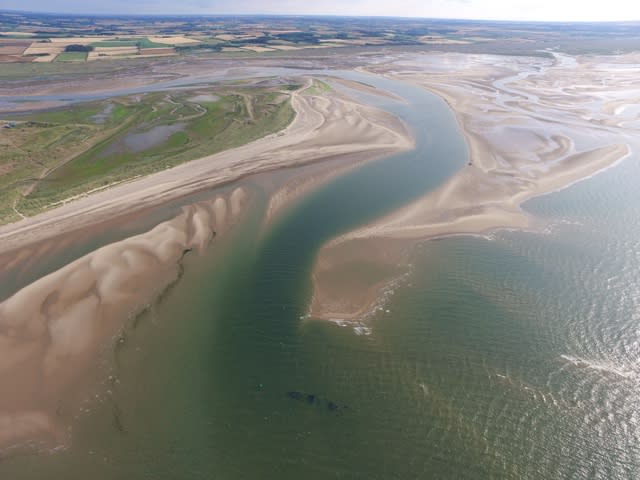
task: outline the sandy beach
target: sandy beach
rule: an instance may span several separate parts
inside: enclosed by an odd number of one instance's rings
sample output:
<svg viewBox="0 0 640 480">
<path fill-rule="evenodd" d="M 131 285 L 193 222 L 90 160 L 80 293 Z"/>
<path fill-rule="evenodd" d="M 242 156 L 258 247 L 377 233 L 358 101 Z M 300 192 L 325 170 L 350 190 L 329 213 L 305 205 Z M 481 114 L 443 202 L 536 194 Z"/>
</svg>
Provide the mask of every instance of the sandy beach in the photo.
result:
<svg viewBox="0 0 640 480">
<path fill-rule="evenodd" d="M 404 138 L 404 145 L 390 145 L 386 148 L 382 147 L 374 153 L 370 151 L 361 152 L 339 153 L 305 168 L 305 172 L 288 179 L 271 195 L 264 219 L 265 227 L 298 199 L 310 193 L 335 178 L 345 174 L 363 164 L 369 162 L 384 158 L 401 151 L 414 148 L 415 144 L 408 126 L 403 124 L 401 120 L 380 110 L 370 110 L 368 114 L 375 114 L 380 128 L 380 134 L 385 134 L 385 129 L 391 132 L 400 132 Z M 398 102 L 405 100 L 390 92 L 370 86 L 364 83 L 333 77 L 322 77 L 331 85 L 338 85 L 360 92 Z M 337 91 L 333 91 L 330 96 L 349 102 L 349 97 Z M 368 138 L 364 132 L 352 131 L 361 138 Z M 329 120 L 334 123 L 338 120 L 334 118 Z M 377 136 L 377 141 L 383 140 Z M 354 122 L 352 128 L 357 125 Z"/>
<path fill-rule="evenodd" d="M 388 287 L 407 273 L 412 247 L 428 239 L 461 234 L 481 234 L 500 228 L 534 228 L 537 220 L 521 209 L 522 203 L 531 198 L 561 189 L 607 168 L 627 157 L 634 143 L 633 132 L 628 126 L 639 119 L 630 113 L 626 118 L 619 112 L 638 101 L 639 89 L 631 86 L 632 77 L 639 72 L 632 56 L 627 56 L 627 69 L 609 65 L 606 58 L 557 56 L 554 60 L 544 58 L 454 54 L 435 54 L 422 57 L 408 57 L 390 64 L 371 68 L 372 72 L 418 85 L 440 95 L 453 110 L 468 144 L 470 163 L 441 186 L 408 205 L 373 223 L 334 239 L 324 245 L 318 255 L 313 274 L 314 290 L 309 312 L 310 317 L 329 319 L 360 319 L 374 310 Z M 377 273 L 356 280 L 346 273 L 363 265 Z"/>
</svg>

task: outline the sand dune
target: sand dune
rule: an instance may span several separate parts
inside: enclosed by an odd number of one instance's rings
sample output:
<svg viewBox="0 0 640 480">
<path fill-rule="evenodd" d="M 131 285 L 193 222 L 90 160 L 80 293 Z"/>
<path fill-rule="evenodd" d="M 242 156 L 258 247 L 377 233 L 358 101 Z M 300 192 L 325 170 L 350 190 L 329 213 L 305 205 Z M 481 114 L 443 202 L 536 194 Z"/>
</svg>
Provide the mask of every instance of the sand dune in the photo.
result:
<svg viewBox="0 0 640 480">
<path fill-rule="evenodd" d="M 60 442 L 63 434 L 58 413 L 61 406 L 70 399 L 76 385 L 84 373 L 94 367 L 101 345 L 123 327 L 125 323 L 148 305 L 179 277 L 182 257 L 192 250 L 203 252 L 214 236 L 222 234 L 237 221 L 247 200 L 245 190 L 238 188 L 228 196 L 186 207 L 178 217 L 161 224 L 146 233 L 103 247 L 24 288 L 0 305 L 0 382 L 3 394 L 0 398 L 0 448 L 26 439 L 38 439 Z"/>
<path fill-rule="evenodd" d="M 374 72 L 387 75 L 422 86 L 442 96 L 455 112 L 469 145 L 470 163 L 443 185 L 407 206 L 371 224 L 330 241 L 319 251 L 313 274 L 314 291 L 309 315 L 326 319 L 352 319 L 364 316 L 373 311 L 389 285 L 407 273 L 412 246 L 427 239 L 458 234 L 477 234 L 504 227 L 515 228 L 530 228 L 535 220 L 519 207 L 527 199 L 562 188 L 602 170 L 629 155 L 636 131 L 628 128 L 633 110 L 626 117 L 619 114 L 622 108 L 633 103 L 640 93 L 631 81 L 639 72 L 630 58 L 631 69 L 612 72 L 603 59 L 589 57 L 573 59 L 561 55 L 555 60 L 520 57 L 497 57 L 488 55 L 434 54 L 372 68 Z M 367 271 L 355 279 L 352 271 Z"/>
</svg>

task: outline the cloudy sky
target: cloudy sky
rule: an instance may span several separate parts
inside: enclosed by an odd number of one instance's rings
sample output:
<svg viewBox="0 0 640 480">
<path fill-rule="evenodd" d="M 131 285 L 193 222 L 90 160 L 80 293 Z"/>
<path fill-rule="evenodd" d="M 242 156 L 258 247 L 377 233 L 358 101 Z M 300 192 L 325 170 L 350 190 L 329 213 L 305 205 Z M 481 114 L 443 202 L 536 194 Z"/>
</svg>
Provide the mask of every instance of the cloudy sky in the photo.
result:
<svg viewBox="0 0 640 480">
<path fill-rule="evenodd" d="M 640 20 L 640 2 L 635 0 L 407 0 L 193 0 L 12 0 L 0 0 L 0 8 L 48 12 L 104 13 L 229 14 L 263 13 L 272 14 L 309 14 L 387 16 L 516 20 L 585 21 Z"/>
</svg>

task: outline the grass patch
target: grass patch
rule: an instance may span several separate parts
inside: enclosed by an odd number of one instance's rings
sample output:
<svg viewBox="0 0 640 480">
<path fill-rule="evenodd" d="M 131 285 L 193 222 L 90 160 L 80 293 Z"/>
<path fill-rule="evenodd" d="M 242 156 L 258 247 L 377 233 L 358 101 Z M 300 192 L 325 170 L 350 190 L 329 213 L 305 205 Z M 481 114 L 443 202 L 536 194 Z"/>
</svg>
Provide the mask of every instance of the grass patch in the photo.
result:
<svg viewBox="0 0 640 480">
<path fill-rule="evenodd" d="M 89 45 L 95 47 L 129 47 L 150 48 L 167 48 L 172 46 L 167 44 L 153 42 L 145 37 L 140 38 L 123 39 L 113 40 L 109 40 L 94 42 Z"/>
<path fill-rule="evenodd" d="M 91 43 L 90 46 L 95 47 L 107 47 L 111 48 L 116 47 L 132 47 L 137 46 L 137 40 L 110 40 L 108 41 L 100 41 Z"/>
<path fill-rule="evenodd" d="M 332 90 L 331 86 L 325 82 L 320 80 L 314 79 L 312 85 L 303 92 L 309 95 L 321 95 L 328 92 Z"/>
<path fill-rule="evenodd" d="M 117 104 L 111 112 L 110 121 L 115 122 L 120 122 L 124 120 L 130 112 L 130 109 L 121 104 Z"/>
<path fill-rule="evenodd" d="M 172 45 L 160 43 L 153 42 L 148 39 L 149 38 L 143 38 L 138 41 L 138 44 L 139 48 L 167 48 L 172 47 Z"/>
<path fill-rule="evenodd" d="M 165 146 L 172 149 L 185 146 L 189 143 L 190 139 L 188 134 L 184 132 L 176 132 L 170 136 Z"/>
<path fill-rule="evenodd" d="M 21 117 L 32 122 L 47 124 L 64 124 L 91 123 L 91 118 L 102 111 L 102 106 L 98 104 L 90 104 L 82 107 L 71 108 L 49 111 L 25 116 Z"/>
<path fill-rule="evenodd" d="M 63 52 L 59 54 L 55 57 L 55 62 L 85 62 L 87 58 L 87 52 Z"/>
</svg>

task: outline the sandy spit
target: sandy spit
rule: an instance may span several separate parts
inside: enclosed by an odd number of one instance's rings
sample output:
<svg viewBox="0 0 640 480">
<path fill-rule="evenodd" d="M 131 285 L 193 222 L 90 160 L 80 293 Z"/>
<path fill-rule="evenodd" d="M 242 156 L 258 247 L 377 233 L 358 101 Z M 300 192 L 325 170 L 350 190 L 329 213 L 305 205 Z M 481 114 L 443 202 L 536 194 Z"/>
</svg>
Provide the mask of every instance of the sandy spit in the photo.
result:
<svg viewBox="0 0 640 480">
<path fill-rule="evenodd" d="M 370 95 L 378 96 L 400 102 L 404 102 L 405 100 L 392 92 L 375 87 L 363 82 L 356 81 L 333 77 L 328 77 L 329 81 L 361 92 Z"/>
</svg>

